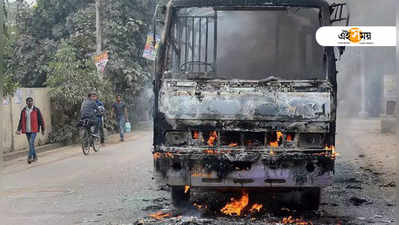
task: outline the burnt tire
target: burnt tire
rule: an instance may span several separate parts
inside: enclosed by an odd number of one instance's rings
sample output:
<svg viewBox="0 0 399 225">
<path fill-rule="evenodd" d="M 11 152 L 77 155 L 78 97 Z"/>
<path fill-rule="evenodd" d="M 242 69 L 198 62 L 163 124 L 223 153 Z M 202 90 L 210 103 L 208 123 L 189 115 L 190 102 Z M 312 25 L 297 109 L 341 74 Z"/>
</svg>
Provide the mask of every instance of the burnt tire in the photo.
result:
<svg viewBox="0 0 399 225">
<path fill-rule="evenodd" d="M 185 187 L 183 186 L 172 186 L 171 189 L 171 194 L 172 204 L 175 206 L 185 206 L 189 203 L 190 197 L 190 190 L 185 193 Z"/>
<path fill-rule="evenodd" d="M 301 197 L 301 204 L 304 210 L 318 210 L 320 205 L 321 197 L 321 189 L 319 188 L 309 188 L 311 189 L 304 190 Z"/>
</svg>

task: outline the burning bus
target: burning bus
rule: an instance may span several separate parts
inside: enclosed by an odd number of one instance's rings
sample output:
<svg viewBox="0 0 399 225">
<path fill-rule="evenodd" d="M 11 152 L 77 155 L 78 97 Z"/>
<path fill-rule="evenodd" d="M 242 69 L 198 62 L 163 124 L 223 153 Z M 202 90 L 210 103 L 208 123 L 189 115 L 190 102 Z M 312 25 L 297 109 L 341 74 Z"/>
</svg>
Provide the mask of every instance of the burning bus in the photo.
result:
<svg viewBox="0 0 399 225">
<path fill-rule="evenodd" d="M 349 16 L 344 3 L 330 5 L 323 0 L 173 0 L 166 7 L 158 6 L 153 23 L 162 25 L 162 33 L 155 62 L 154 89 L 155 100 L 153 154 L 156 179 L 169 185 L 173 201 L 177 203 L 189 200 L 191 190 L 216 190 L 221 191 L 239 189 L 263 191 L 275 190 L 299 193 L 299 204 L 308 209 L 318 209 L 321 189 L 331 184 L 333 179 L 335 158 L 336 108 L 337 102 L 336 59 L 344 50 L 318 46 L 314 36 L 319 27 L 328 26 L 335 22 L 349 21 Z M 154 40 L 157 28 L 154 24 Z"/>
</svg>

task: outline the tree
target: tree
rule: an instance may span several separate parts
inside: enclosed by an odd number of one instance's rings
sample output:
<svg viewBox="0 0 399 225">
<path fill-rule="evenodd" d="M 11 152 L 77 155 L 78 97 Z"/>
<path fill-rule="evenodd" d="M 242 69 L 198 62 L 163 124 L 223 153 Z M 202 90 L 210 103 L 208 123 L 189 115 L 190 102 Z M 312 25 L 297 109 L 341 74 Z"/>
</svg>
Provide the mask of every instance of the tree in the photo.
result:
<svg viewBox="0 0 399 225">
<path fill-rule="evenodd" d="M 3 75 L 5 66 L 3 52 L 4 47 L 5 49 L 6 30 L 6 11 L 5 4 L 4 0 L 0 0 L 0 74 Z"/>
<path fill-rule="evenodd" d="M 54 125 L 56 133 L 52 134 L 52 141 L 66 141 L 70 137 L 76 137 L 77 131 L 73 124 L 79 116 L 79 106 L 88 89 L 93 88 L 100 91 L 109 108 L 115 94 L 120 94 L 128 104 L 129 109 L 133 108 L 136 96 L 151 79 L 148 62 L 142 58 L 145 41 L 151 23 L 155 0 L 115 0 L 103 1 L 103 50 L 108 51 L 110 59 L 105 70 L 103 82 L 93 76 L 96 72 L 92 58 L 96 52 L 96 0 L 83 1 L 79 0 L 37 0 L 37 4 L 32 8 L 27 6 L 23 0 L 18 0 L 18 9 L 16 15 L 17 38 L 11 44 L 7 65 L 7 70 L 23 87 L 50 87 L 52 98 L 55 104 L 57 118 Z"/>
<path fill-rule="evenodd" d="M 79 133 L 76 125 L 79 119 L 80 107 L 88 92 L 95 90 L 102 99 L 108 102 L 111 100 L 107 97 L 107 93 L 111 91 L 109 82 L 99 80 L 96 74 L 94 64 L 90 59 L 80 60 L 79 57 L 79 50 L 69 43 L 65 41 L 62 41 L 55 55 L 54 60 L 49 63 L 49 75 L 46 84 L 51 88 L 50 93 L 54 107 L 53 115 L 57 115 L 57 119 L 53 120 L 54 131 L 50 136 L 51 142 L 59 142 L 68 143 L 72 140 L 77 140 Z"/>
<path fill-rule="evenodd" d="M 150 28 L 151 20 L 155 3 L 152 1 L 144 1 L 114 0 L 104 6 L 104 50 L 108 51 L 110 56 L 110 60 L 107 66 L 105 76 L 109 78 L 112 82 L 114 91 L 119 94 L 121 94 L 128 103 L 133 103 L 135 97 L 142 89 L 146 83 L 150 81 L 151 77 L 148 62 L 142 58 L 142 54 L 147 34 Z"/>
<path fill-rule="evenodd" d="M 12 78 L 9 74 L 6 73 L 7 57 L 10 49 L 8 37 L 7 26 L 7 16 L 6 1 L 4 0 L 0 0 L 0 97 L 8 95 L 14 93 L 15 89 L 17 88 L 17 84 Z"/>
</svg>

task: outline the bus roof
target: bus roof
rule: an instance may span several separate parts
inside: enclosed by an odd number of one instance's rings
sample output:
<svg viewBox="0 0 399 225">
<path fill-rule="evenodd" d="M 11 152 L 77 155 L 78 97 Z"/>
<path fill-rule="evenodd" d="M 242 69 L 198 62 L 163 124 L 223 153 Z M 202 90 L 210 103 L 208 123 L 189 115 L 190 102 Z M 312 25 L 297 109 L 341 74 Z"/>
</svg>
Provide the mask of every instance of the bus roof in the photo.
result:
<svg viewBox="0 0 399 225">
<path fill-rule="evenodd" d="M 329 9 L 329 4 L 324 0 L 172 0 L 172 5 L 177 8 L 198 7 L 254 7 L 281 6 L 304 7 L 316 7 L 325 10 Z"/>
</svg>

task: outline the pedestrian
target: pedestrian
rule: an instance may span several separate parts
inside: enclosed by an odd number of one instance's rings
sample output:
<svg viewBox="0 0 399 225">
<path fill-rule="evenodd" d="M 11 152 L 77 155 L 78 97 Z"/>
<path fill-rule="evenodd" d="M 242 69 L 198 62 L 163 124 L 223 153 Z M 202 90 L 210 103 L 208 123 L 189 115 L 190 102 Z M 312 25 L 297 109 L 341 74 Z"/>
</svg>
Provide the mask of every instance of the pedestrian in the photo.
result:
<svg viewBox="0 0 399 225">
<path fill-rule="evenodd" d="M 120 136 L 120 141 L 123 142 L 124 140 L 124 133 L 125 123 L 128 122 L 129 122 L 128 117 L 128 115 L 126 105 L 125 103 L 121 101 L 121 96 L 119 95 L 116 96 L 116 101 L 112 106 L 112 117 L 115 117 L 116 120 L 119 128 Z"/>
<path fill-rule="evenodd" d="M 45 123 L 41 113 L 39 109 L 33 105 L 33 98 L 29 96 L 26 100 L 26 106 L 22 109 L 17 130 L 17 134 L 20 135 L 21 133 L 26 135 L 28 141 L 29 147 L 28 160 L 27 158 L 28 165 L 32 162 L 36 162 L 38 159 L 35 149 L 35 140 L 37 133 L 41 131 L 43 136 L 45 132 Z"/>
<path fill-rule="evenodd" d="M 105 140 L 104 135 L 104 127 L 103 116 L 105 113 L 105 107 L 103 102 L 98 99 L 98 96 L 96 96 L 96 102 L 99 112 L 97 115 L 98 126 L 100 138 L 101 145 L 102 143 L 103 145 Z"/>
</svg>

